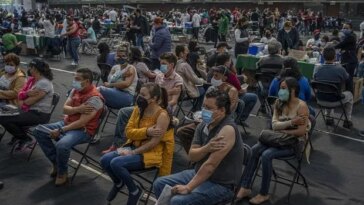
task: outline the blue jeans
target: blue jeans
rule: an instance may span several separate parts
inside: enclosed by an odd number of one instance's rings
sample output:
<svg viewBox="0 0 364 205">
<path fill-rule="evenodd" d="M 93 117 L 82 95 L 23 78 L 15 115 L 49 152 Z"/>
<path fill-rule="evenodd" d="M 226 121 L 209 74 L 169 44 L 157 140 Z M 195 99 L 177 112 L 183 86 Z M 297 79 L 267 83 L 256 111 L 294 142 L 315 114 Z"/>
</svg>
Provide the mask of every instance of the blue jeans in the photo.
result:
<svg viewBox="0 0 364 205">
<path fill-rule="evenodd" d="M 136 46 L 142 48 L 144 51 L 144 49 L 143 34 L 139 33 L 140 34 L 136 34 Z"/>
<path fill-rule="evenodd" d="M 201 109 L 205 95 L 205 91 L 206 92 L 203 86 L 197 86 L 199 92 L 199 96 L 197 100 L 196 106 L 192 109 L 192 111 L 196 111 L 201 110 Z"/>
<path fill-rule="evenodd" d="M 99 89 L 100 93 L 101 93 L 105 100 L 105 104 L 109 107 L 113 109 L 119 109 L 125 107 L 131 106 L 133 103 L 133 95 L 125 91 L 120 90 L 116 88 L 110 88 L 102 86 L 100 86 Z"/>
<path fill-rule="evenodd" d="M 212 182 L 207 180 L 194 189 L 190 194 L 186 195 L 175 195 L 171 198 L 170 205 L 207 205 L 207 204 L 211 205 L 226 201 L 232 198 L 234 194 L 232 190 L 224 186 Z M 184 170 L 184 171 L 168 176 L 161 177 L 156 180 L 153 185 L 153 191 L 158 199 L 165 185 L 169 185 L 172 187 L 176 185 L 185 185 L 189 183 L 196 174 L 195 170 Z"/>
<path fill-rule="evenodd" d="M 101 157 L 100 161 L 101 167 L 105 170 L 116 185 L 124 182 L 130 192 L 134 192 L 137 188 L 131 176 L 129 171 L 132 171 L 144 169 L 143 160 L 143 159 L 142 155 L 136 155 L 120 156 L 116 151 L 105 154 Z M 126 149 L 132 149 L 128 147 L 127 147 Z"/>
<path fill-rule="evenodd" d="M 245 106 L 242 113 L 241 119 L 244 121 L 249 117 L 249 115 L 253 109 L 257 101 L 258 97 L 255 93 L 245 93 L 244 95 L 240 96 L 239 95 L 239 99 L 243 100 L 245 104 Z"/>
<path fill-rule="evenodd" d="M 117 119 L 116 124 L 114 138 L 113 145 L 119 147 L 126 142 L 125 129 L 126 126 L 133 111 L 134 107 L 130 106 L 132 107 L 126 107 L 122 108 L 119 110 Z"/>
<path fill-rule="evenodd" d="M 248 189 L 252 187 L 252 180 L 260 158 L 261 158 L 262 168 L 262 180 L 261 185 L 260 194 L 267 195 L 269 191 L 270 184 L 272 172 L 273 171 L 272 164 L 272 160 L 276 158 L 294 155 L 295 153 L 293 148 L 279 148 L 269 147 L 264 145 L 260 143 L 256 143 L 252 148 L 252 156 L 248 163 L 247 167 L 244 169 L 242 181 L 241 186 Z"/>
<path fill-rule="evenodd" d="M 68 43 L 69 41 L 69 51 L 72 58 L 77 64 L 79 59 L 78 54 L 78 48 L 81 42 L 81 39 L 78 37 L 74 38 L 69 38 Z"/>
<path fill-rule="evenodd" d="M 71 148 L 79 144 L 87 143 L 91 139 L 90 135 L 86 133 L 84 129 L 81 129 L 66 131 L 64 135 L 60 135 L 58 139 L 55 144 L 52 141 L 52 140 L 48 134 L 38 130 L 37 131 L 37 127 L 33 132 L 33 134 L 45 155 L 52 163 L 57 165 L 57 173 L 60 175 L 67 174 L 68 162 L 70 155 Z M 43 125 L 52 130 L 60 128 L 64 126 L 64 121 L 59 121 L 59 122 Z"/>
<path fill-rule="evenodd" d="M 357 75 L 357 77 L 362 78 L 364 77 L 364 62 L 360 62 L 358 66 Z"/>
</svg>

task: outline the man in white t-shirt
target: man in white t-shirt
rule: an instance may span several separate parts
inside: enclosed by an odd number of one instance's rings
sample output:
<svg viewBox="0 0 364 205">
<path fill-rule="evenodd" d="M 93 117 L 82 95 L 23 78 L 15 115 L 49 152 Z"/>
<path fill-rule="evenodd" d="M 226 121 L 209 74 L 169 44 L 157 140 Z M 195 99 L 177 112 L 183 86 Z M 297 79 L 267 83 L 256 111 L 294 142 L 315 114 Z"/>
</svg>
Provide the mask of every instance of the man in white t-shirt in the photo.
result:
<svg viewBox="0 0 364 205">
<path fill-rule="evenodd" d="M 197 39 L 198 40 L 199 29 L 200 27 L 201 17 L 197 12 L 196 10 L 193 10 L 192 23 L 192 25 L 193 29 L 192 27 L 193 38 Z"/>
<path fill-rule="evenodd" d="M 111 20 L 111 21 L 116 22 L 117 18 L 117 13 L 113 8 L 108 14 L 108 15 Z"/>
</svg>

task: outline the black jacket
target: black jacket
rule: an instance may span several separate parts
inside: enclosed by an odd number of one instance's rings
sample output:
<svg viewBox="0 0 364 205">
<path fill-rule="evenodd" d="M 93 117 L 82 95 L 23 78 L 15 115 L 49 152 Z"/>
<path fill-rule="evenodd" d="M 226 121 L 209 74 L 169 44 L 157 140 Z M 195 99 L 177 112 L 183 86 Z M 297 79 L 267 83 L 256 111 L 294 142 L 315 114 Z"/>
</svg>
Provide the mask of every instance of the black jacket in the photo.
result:
<svg viewBox="0 0 364 205">
<path fill-rule="evenodd" d="M 341 64 L 354 64 L 358 63 L 357 55 L 356 50 L 356 37 L 355 33 L 351 32 L 350 34 L 345 35 L 345 36 L 341 42 L 334 47 L 337 49 L 341 49 L 342 53 L 341 58 Z"/>
<path fill-rule="evenodd" d="M 299 34 L 296 28 L 292 28 L 290 32 L 288 33 L 286 33 L 284 29 L 281 29 L 278 34 L 277 39 L 282 45 L 282 49 L 283 49 L 286 51 L 288 51 L 288 49 L 298 49 L 299 41 L 300 39 Z"/>
</svg>

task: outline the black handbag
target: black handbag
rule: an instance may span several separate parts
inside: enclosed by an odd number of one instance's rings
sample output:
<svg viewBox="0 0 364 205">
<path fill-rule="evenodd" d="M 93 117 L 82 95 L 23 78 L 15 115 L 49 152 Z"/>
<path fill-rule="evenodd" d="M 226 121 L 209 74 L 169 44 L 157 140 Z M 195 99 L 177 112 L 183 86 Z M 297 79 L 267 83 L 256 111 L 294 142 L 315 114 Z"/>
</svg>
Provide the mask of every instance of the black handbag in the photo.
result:
<svg viewBox="0 0 364 205">
<path fill-rule="evenodd" d="M 263 130 L 260 135 L 259 140 L 261 143 L 267 146 L 272 147 L 292 147 L 298 143 L 298 139 L 296 136 L 276 131 L 270 130 Z"/>
</svg>

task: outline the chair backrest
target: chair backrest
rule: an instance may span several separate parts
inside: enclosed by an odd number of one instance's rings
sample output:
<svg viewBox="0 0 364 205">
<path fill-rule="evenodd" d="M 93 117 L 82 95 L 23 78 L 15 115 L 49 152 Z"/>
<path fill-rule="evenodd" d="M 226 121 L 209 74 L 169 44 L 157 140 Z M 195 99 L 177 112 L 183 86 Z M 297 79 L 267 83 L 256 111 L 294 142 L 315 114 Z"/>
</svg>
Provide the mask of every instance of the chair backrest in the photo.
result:
<svg viewBox="0 0 364 205">
<path fill-rule="evenodd" d="M 312 81 L 311 83 L 311 87 L 312 87 L 315 93 L 317 100 L 324 101 L 339 101 L 342 99 L 341 92 L 340 83 L 336 82 L 324 81 Z"/>
<path fill-rule="evenodd" d="M 93 84 L 96 86 L 98 86 L 99 82 L 101 78 L 101 77 L 100 73 L 93 71 L 92 70 L 93 78 Z"/>
<path fill-rule="evenodd" d="M 259 89 L 259 91 L 258 93 L 263 97 L 267 97 L 268 95 L 268 90 L 271 83 L 275 77 L 276 74 L 275 73 L 267 72 L 260 72 L 262 73 L 257 73 L 255 74 L 255 78 L 257 82 L 257 85 Z"/>
<path fill-rule="evenodd" d="M 105 105 L 104 104 L 103 110 L 98 120 L 98 124 L 99 123 L 96 130 L 95 135 L 97 135 L 97 133 L 98 133 L 101 126 L 104 122 L 106 119 L 106 118 L 108 111 L 108 107 Z"/>
<path fill-rule="evenodd" d="M 107 82 L 107 79 L 112 67 L 111 65 L 104 63 L 99 63 L 97 64 L 100 70 L 101 74 L 100 76 L 103 82 Z"/>
<path fill-rule="evenodd" d="M 50 113 L 51 115 L 54 111 L 60 99 L 60 95 L 57 93 L 53 93 L 51 108 L 51 113 Z"/>
</svg>

